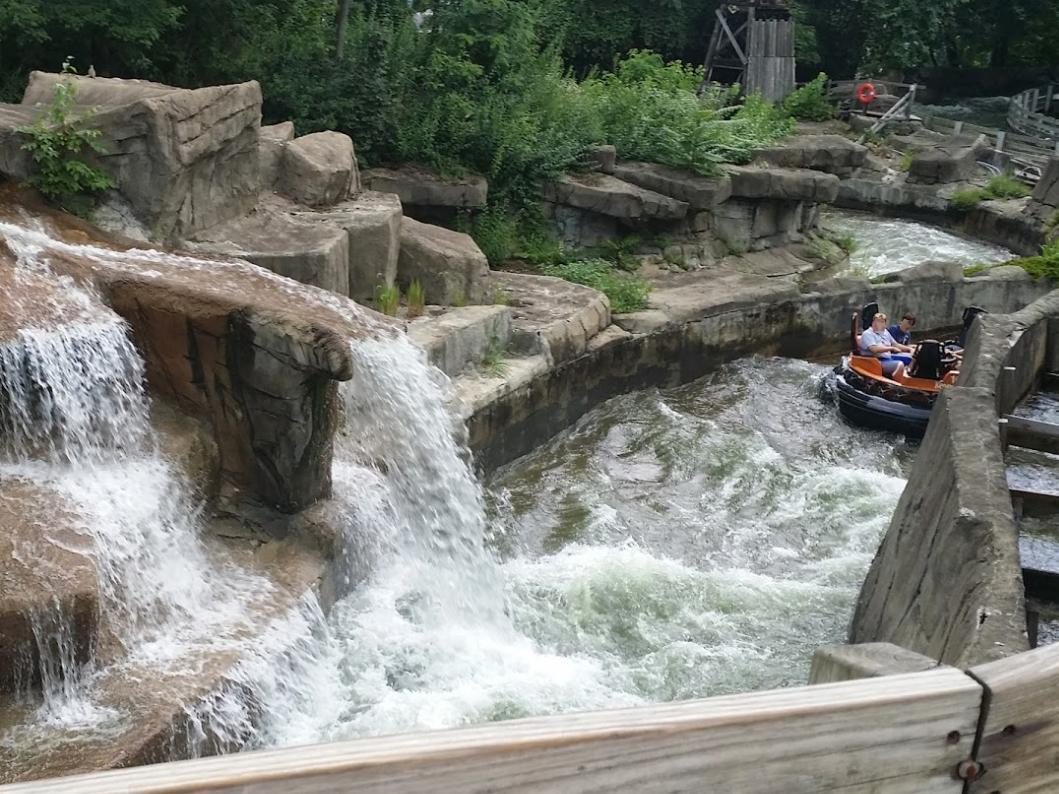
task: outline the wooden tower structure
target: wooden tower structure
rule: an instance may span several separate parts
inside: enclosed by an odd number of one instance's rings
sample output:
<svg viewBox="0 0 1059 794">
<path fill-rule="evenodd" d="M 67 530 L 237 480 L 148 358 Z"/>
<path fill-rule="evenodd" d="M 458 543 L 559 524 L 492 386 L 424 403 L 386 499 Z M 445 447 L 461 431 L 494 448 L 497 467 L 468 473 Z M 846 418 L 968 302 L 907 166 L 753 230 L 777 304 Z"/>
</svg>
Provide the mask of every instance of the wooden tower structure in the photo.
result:
<svg viewBox="0 0 1059 794">
<path fill-rule="evenodd" d="M 715 10 L 715 23 L 707 50 L 705 65 L 705 82 L 737 83 L 743 87 L 745 93 L 759 93 L 770 101 L 781 101 L 795 86 L 794 22 L 791 17 L 788 0 L 742 0 L 741 2 L 723 3 Z"/>
</svg>

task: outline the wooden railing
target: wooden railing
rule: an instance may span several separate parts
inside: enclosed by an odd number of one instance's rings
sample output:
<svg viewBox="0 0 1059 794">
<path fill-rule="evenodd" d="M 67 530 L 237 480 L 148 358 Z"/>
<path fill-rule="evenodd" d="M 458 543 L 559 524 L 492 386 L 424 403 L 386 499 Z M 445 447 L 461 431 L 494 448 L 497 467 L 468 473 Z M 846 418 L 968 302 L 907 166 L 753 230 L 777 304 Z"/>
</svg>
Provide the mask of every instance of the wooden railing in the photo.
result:
<svg viewBox="0 0 1059 794">
<path fill-rule="evenodd" d="M 1025 135 L 1046 139 L 1059 145 L 1059 118 L 1048 115 L 1054 106 L 1059 108 L 1059 97 L 1056 84 L 1048 84 L 1047 86 L 1030 89 L 1011 98 L 1008 113 L 1008 127 Z"/>
</svg>

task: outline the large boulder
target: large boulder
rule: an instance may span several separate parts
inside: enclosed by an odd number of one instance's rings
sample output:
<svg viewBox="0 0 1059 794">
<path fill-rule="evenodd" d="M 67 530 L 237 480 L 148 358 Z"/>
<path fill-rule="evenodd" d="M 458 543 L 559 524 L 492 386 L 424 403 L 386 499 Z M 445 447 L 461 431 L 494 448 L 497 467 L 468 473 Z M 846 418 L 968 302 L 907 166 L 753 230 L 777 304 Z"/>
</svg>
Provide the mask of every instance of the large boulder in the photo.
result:
<svg viewBox="0 0 1059 794">
<path fill-rule="evenodd" d="M 361 188 L 353 143 L 349 136 L 339 132 L 325 131 L 298 137 L 286 144 L 283 151 L 279 188 L 282 193 L 295 201 L 311 206 L 331 206 L 358 192 Z"/>
<path fill-rule="evenodd" d="M 274 189 L 278 182 L 286 145 L 294 139 L 294 124 L 288 121 L 283 123 L 261 127 L 259 133 L 259 153 L 261 180 L 261 184 L 264 191 Z"/>
<path fill-rule="evenodd" d="M 783 140 L 772 146 L 755 151 L 753 158 L 781 168 L 812 169 L 845 178 L 865 164 L 868 154 L 868 149 L 840 135 L 827 134 L 825 135 L 797 135 Z"/>
<path fill-rule="evenodd" d="M 422 223 L 407 217 L 402 219 L 400 249 L 398 264 L 398 282 L 406 289 L 413 280 L 419 280 L 424 292 L 427 303 L 446 305 L 482 302 L 486 295 L 490 272 L 487 259 L 470 236 L 441 227 Z"/>
<path fill-rule="evenodd" d="M 254 205 L 260 186 L 258 139 L 261 110 L 261 92 L 257 82 L 185 90 L 146 81 L 84 77 L 32 72 L 19 112 L 13 112 L 10 105 L 0 108 L 0 172 L 19 179 L 28 175 L 32 162 L 11 152 L 18 136 L 13 133 L 12 123 L 39 115 L 51 99 L 55 85 L 62 79 L 74 85 L 77 111 L 93 110 L 91 125 L 100 130 L 103 155 L 89 154 L 85 157 L 107 173 L 155 239 L 175 239 L 246 212 Z"/>
<path fill-rule="evenodd" d="M 197 235 L 189 245 L 193 250 L 242 258 L 289 278 L 345 296 L 349 295 L 349 239 L 344 229 L 332 224 L 307 222 L 265 203 L 248 215 L 219 225 Z"/>
<path fill-rule="evenodd" d="M 909 168 L 907 180 L 910 183 L 927 184 L 944 184 L 972 180 L 977 172 L 977 161 L 980 154 L 987 148 L 983 137 L 971 142 L 956 140 L 923 150 L 913 155 Z"/>
<path fill-rule="evenodd" d="M 311 212 L 302 210 L 292 212 L 295 218 L 309 222 L 324 223 L 344 230 L 348 236 L 348 295 L 360 301 L 372 299 L 377 286 L 389 287 L 394 283 L 397 273 L 403 213 L 400 200 L 393 194 L 365 191 L 356 197 L 329 208 Z"/>
<path fill-rule="evenodd" d="M 624 220 L 641 220 L 652 219 L 673 220 L 682 219 L 688 214 L 689 204 L 599 172 L 564 176 L 544 187 L 543 196 L 546 201 L 586 210 L 603 215 Z"/>
<path fill-rule="evenodd" d="M 907 284 L 925 282 L 938 282 L 957 283 L 963 280 L 963 267 L 959 262 L 945 261 L 928 261 L 912 267 L 884 276 L 883 281 L 888 283 L 899 281 Z"/>
<path fill-rule="evenodd" d="M 804 201 L 826 203 L 833 202 L 838 196 L 840 180 L 834 175 L 806 169 L 764 168 L 759 166 L 727 166 L 727 172 L 731 179 L 731 196 L 751 199 L 766 198 L 790 201 Z"/>
<path fill-rule="evenodd" d="M 654 163 L 634 162 L 622 162 L 616 164 L 610 173 L 624 181 L 687 203 L 691 208 L 701 210 L 710 209 L 724 202 L 731 194 L 731 179 L 726 175 L 715 177 L 706 177 L 690 172 Z"/>
<path fill-rule="evenodd" d="M 485 208 L 488 195 L 488 183 L 484 177 L 471 174 L 458 177 L 445 177 L 430 169 L 416 164 L 405 164 L 395 168 L 375 168 L 366 170 L 363 174 L 364 187 L 379 192 L 397 194 L 406 214 L 423 222 L 450 223 L 457 212 Z"/>
</svg>

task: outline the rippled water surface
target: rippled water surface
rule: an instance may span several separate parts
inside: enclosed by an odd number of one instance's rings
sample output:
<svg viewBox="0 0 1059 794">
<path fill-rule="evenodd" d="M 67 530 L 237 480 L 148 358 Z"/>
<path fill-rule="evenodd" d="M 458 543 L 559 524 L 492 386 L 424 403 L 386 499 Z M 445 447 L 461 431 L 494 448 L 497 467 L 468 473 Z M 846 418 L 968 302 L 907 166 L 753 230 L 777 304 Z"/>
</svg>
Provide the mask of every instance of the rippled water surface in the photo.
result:
<svg viewBox="0 0 1059 794">
<path fill-rule="evenodd" d="M 937 228 L 916 222 L 878 217 L 862 213 L 832 211 L 824 216 L 824 225 L 840 233 L 852 236 L 857 245 L 850 257 L 850 268 L 870 276 L 880 275 L 905 269 L 930 261 L 954 261 L 966 266 L 978 264 L 992 264 L 1010 260 L 1015 255 L 1002 247 L 961 237 Z"/>
</svg>

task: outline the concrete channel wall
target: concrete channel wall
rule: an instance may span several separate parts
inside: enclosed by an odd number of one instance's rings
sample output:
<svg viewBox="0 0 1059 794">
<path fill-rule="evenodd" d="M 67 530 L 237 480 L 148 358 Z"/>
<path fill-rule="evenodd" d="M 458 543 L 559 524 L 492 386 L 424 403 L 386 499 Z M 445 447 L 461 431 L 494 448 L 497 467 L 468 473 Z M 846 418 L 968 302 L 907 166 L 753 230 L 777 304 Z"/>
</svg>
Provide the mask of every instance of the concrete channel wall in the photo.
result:
<svg viewBox="0 0 1059 794">
<path fill-rule="evenodd" d="M 970 335 L 958 384 L 941 394 L 902 497 L 861 591 L 851 629 L 851 642 L 890 642 L 950 664 L 963 666 L 1004 658 L 1028 649 L 1018 537 L 1006 476 L 999 422 L 1037 382 L 1043 370 L 1055 360 L 1058 346 L 1059 292 L 1050 293 L 1014 314 L 979 316 Z"/>
<path fill-rule="evenodd" d="M 681 324 L 674 324 L 654 333 L 626 336 L 540 374 L 526 384 L 498 396 L 468 417 L 469 440 L 479 465 L 486 473 L 527 453 L 571 425 L 590 410 L 615 395 L 651 387 L 671 387 L 700 378 L 727 361 L 754 354 L 812 357 L 841 350 L 849 336 L 851 312 L 874 299 L 892 318 L 911 311 L 920 318 L 920 328 L 951 328 L 959 324 L 964 307 L 977 304 L 991 312 L 1006 312 L 1021 308 L 1047 292 L 1045 281 L 981 277 L 964 279 L 959 267 L 945 269 L 930 265 L 902 272 L 903 281 L 824 292 L 808 292 L 780 302 L 737 301 Z"/>
</svg>

